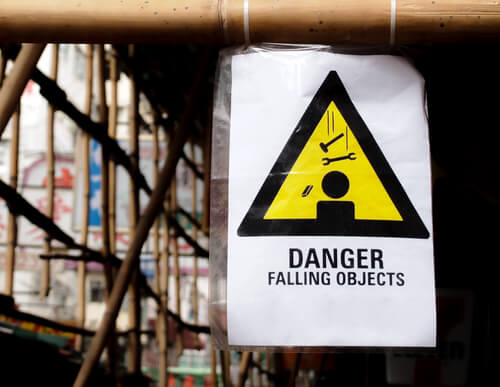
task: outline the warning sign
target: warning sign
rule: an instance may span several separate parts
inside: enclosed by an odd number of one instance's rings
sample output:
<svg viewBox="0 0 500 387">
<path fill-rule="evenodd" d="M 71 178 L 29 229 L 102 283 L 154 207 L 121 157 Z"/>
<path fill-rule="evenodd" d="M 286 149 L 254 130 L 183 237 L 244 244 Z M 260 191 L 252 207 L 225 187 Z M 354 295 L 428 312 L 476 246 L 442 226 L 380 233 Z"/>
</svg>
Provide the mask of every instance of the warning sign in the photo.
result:
<svg viewBox="0 0 500 387">
<path fill-rule="evenodd" d="M 216 294 L 227 294 L 227 299 L 217 299 L 217 305 L 227 305 L 228 344 L 235 346 L 368 347 L 431 347 L 435 345 L 435 307 L 429 142 L 424 103 L 424 83 L 419 73 L 406 61 L 398 57 L 376 55 L 368 56 L 341 55 L 313 48 L 274 48 L 270 49 L 248 50 L 237 55 L 232 51 L 223 55 L 214 114 L 215 164 L 212 172 L 217 186 L 215 202 L 227 192 L 228 206 L 213 213 L 217 222 L 227 216 L 227 230 L 220 226 L 211 236 L 218 260 L 224 257 L 227 237 L 227 282 L 217 283 Z M 228 165 L 221 162 L 229 146 Z"/>
<path fill-rule="evenodd" d="M 309 105 L 277 160 L 238 230 L 239 236 L 290 235 L 326 235 L 371 236 L 428 238 L 429 234 L 382 152 L 349 97 L 337 73 L 332 71 L 328 75 Z"/>
</svg>

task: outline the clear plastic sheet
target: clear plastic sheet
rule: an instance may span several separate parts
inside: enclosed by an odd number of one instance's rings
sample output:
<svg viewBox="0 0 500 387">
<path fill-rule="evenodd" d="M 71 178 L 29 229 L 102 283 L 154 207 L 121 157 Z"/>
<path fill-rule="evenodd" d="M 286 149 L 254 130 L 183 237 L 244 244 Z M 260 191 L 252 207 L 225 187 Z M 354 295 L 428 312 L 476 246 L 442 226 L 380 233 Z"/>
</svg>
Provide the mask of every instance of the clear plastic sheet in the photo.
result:
<svg viewBox="0 0 500 387">
<path fill-rule="evenodd" d="M 228 346 L 227 323 L 227 262 L 228 218 L 228 191 L 229 153 L 231 110 L 231 96 L 232 78 L 231 65 L 233 56 L 259 53 L 263 55 L 279 50 L 303 51 L 307 52 L 318 51 L 358 55 L 385 54 L 393 53 L 392 48 L 385 46 L 371 47 L 335 47 L 320 45 L 261 44 L 247 47 L 234 47 L 223 49 L 220 53 L 215 80 L 214 110 L 213 117 L 211 184 L 210 223 L 210 266 L 209 318 L 213 343 L 217 348 L 222 349 L 257 351 L 304 352 L 348 352 L 364 350 L 369 348 L 300 347 L 256 347 Z M 371 349 L 370 351 L 378 352 L 384 349 Z"/>
</svg>

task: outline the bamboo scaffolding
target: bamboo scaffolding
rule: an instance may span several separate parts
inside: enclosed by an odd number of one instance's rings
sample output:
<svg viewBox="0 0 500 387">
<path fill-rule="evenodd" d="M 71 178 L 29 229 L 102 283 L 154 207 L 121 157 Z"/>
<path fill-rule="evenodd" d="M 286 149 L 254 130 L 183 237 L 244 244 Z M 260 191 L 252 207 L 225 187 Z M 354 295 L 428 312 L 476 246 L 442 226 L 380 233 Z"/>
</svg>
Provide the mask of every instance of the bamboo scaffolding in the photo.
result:
<svg viewBox="0 0 500 387">
<path fill-rule="evenodd" d="M 211 385 L 213 386 L 217 386 L 219 385 L 218 381 L 217 372 L 217 364 L 216 351 L 214 347 L 213 346 L 213 342 L 210 338 L 211 347 L 210 345 L 210 359 L 211 379 Z"/>
<path fill-rule="evenodd" d="M 295 356 L 289 380 L 288 381 L 288 387 L 291 387 L 295 386 L 296 382 L 297 375 L 300 367 L 301 357 L 302 359 L 302 354 L 300 353 L 296 353 Z"/>
<path fill-rule="evenodd" d="M 87 133 L 81 131 L 81 162 L 82 184 L 82 211 L 80 229 L 81 227 L 81 241 L 82 245 L 87 245 L 88 239 L 89 205 L 90 207 L 90 176 L 89 153 L 89 137 Z M 86 272 L 86 262 L 80 261 L 77 266 L 78 288 L 78 297 L 77 320 L 81 328 L 85 327 L 86 311 L 86 286 L 85 282 Z M 87 45 L 86 60 L 86 89 L 84 113 L 90 115 L 92 103 L 93 69 L 93 45 Z M 83 346 L 83 338 L 79 336 L 76 342 L 76 349 L 82 352 Z"/>
<path fill-rule="evenodd" d="M 128 251 L 119 271 L 111 294 L 108 300 L 106 311 L 81 367 L 74 384 L 75 387 L 84 386 L 100 356 L 112 327 L 117 316 L 125 293 L 143 244 L 149 235 L 149 231 L 155 220 L 159 210 L 164 206 L 165 195 L 175 175 L 177 164 L 184 146 L 189 136 L 188 128 L 199 93 L 200 86 L 205 72 L 209 56 L 207 51 L 200 63 L 200 67 L 194 78 L 187 103 L 182 116 L 177 134 L 169 144 L 169 149 L 165 163 L 160 172 L 159 183 L 155 188 L 151 196 L 148 204 L 138 223 L 135 234 Z"/>
<path fill-rule="evenodd" d="M 272 356 L 270 352 L 266 352 L 266 365 L 267 377 L 267 381 L 269 386 L 272 385 L 272 381 L 271 377 L 272 371 L 272 361 L 271 356 Z"/>
<path fill-rule="evenodd" d="M 202 223 L 201 228 L 204 233 L 208 235 L 210 223 L 210 189 L 211 167 L 211 143 L 212 121 L 212 110 L 208 109 L 208 116 L 204 139 L 203 144 L 203 161 L 204 165 L 203 170 L 204 175 L 203 198 L 203 202 Z"/>
<path fill-rule="evenodd" d="M 257 356 L 255 362 L 257 368 L 259 372 L 258 373 L 258 387 L 263 387 L 263 378 L 262 367 L 261 358 L 261 354 L 260 352 L 256 352 Z"/>
<path fill-rule="evenodd" d="M 225 387 L 231 387 L 230 368 L 230 352 L 228 351 L 220 351 L 220 357 L 221 369 L 223 385 Z"/>
<path fill-rule="evenodd" d="M 197 325 L 199 320 L 198 316 L 199 312 L 198 311 L 199 308 L 198 301 L 199 296 L 198 291 L 198 258 L 195 251 L 193 257 L 193 323 Z M 196 173 L 192 171 L 191 179 L 192 189 L 192 216 L 193 220 L 197 220 L 197 178 Z M 193 221 L 191 222 L 192 228 L 192 237 L 194 241 L 198 242 L 198 227 L 197 222 Z M 196 158 L 195 150 L 195 146 L 193 141 L 190 142 L 191 159 L 195 162 Z M 195 345 L 199 347 L 199 339 L 197 335 L 195 338 Z"/>
<path fill-rule="evenodd" d="M 181 288 L 180 267 L 179 263 L 178 240 L 178 233 L 174 232 L 173 238 L 171 242 L 172 244 L 172 252 L 174 264 L 174 272 L 175 294 L 175 309 L 178 315 L 182 317 L 181 308 Z M 177 207 L 177 201 L 176 188 L 177 184 L 176 180 L 177 180 L 175 175 L 171 183 L 170 192 L 170 205 L 172 210 L 175 214 Z M 183 344 L 182 333 L 178 328 L 176 335 L 177 356 L 181 356 L 183 352 Z M 169 219 L 169 224 L 173 224 L 177 220 Z"/>
<path fill-rule="evenodd" d="M 46 201 L 46 216 L 52 220 L 54 211 L 54 204 L 55 184 L 54 180 L 55 176 L 54 131 L 54 125 L 55 109 L 49 102 L 47 109 L 47 121 L 46 140 L 47 144 L 46 157 L 46 170 L 47 178 Z M 40 293 L 40 298 L 46 298 L 50 290 L 50 283 L 51 279 L 50 272 L 50 261 L 43 262 Z M 59 48 L 57 44 L 53 44 L 52 47 L 52 60 L 50 74 L 50 79 L 57 82 L 58 66 L 58 54 Z M 43 253 L 48 254 L 51 250 L 51 244 L 50 235 L 46 234 L 43 246 Z"/>
<path fill-rule="evenodd" d="M 170 233 L 169 220 L 167 216 L 164 216 L 164 223 L 162 232 L 163 246 L 161 258 L 160 287 L 160 306 L 164 309 L 168 309 L 169 291 L 170 261 Z M 159 324 L 161 331 L 161 341 L 159 349 L 160 353 L 159 362 L 159 375 L 160 387 L 168 386 L 168 317 L 161 313 Z M 164 201 L 163 207 L 169 207 L 168 201 Z"/>
<path fill-rule="evenodd" d="M 116 137 L 117 122 L 118 106 L 117 102 L 118 86 L 118 66 L 116 54 L 113 50 L 110 60 L 110 81 L 111 85 L 110 90 L 110 104 L 108 126 L 108 136 L 113 142 Z M 116 166 L 114 158 L 109 158 L 109 229 L 110 251 L 112 254 L 116 254 Z M 107 147 L 106 147 L 107 154 L 111 150 Z M 104 149 L 104 143 L 101 143 Z"/>
<path fill-rule="evenodd" d="M 101 146 L 101 223 L 102 245 L 101 251 L 103 259 L 106 291 L 105 294 L 106 300 L 111 292 L 113 284 L 113 263 L 110 254 L 110 238 L 109 215 L 109 152 L 105 146 Z M 105 63 L 106 59 L 103 45 L 98 45 L 97 50 L 97 79 L 99 103 L 99 121 L 104 129 L 107 122 L 108 111 L 106 95 L 105 80 Z M 118 359 L 115 326 L 113 326 L 110 333 L 107 345 L 108 364 L 112 378 L 118 384 Z"/>
<path fill-rule="evenodd" d="M 139 333 L 141 318 L 141 304 L 138 280 L 140 260 L 137 260 L 129 287 L 129 328 L 132 330 L 129 336 L 128 365 L 128 370 L 132 373 L 141 373 L 141 346 Z M 139 166 L 139 135 L 137 122 L 139 97 L 135 84 L 134 75 L 130 79 L 130 92 L 129 127 L 129 147 L 131 163 L 134 170 L 138 170 Z M 129 183 L 129 237 L 131 241 L 134 238 L 135 230 L 137 226 L 139 215 L 139 188 L 133 176 L 130 176 Z M 132 60 L 135 58 L 134 46 L 130 44 L 129 49 L 129 54 Z"/>
<path fill-rule="evenodd" d="M 45 44 L 24 44 L 21 49 L 16 59 L 13 67 L 6 78 L 4 79 L 2 88 L 0 90 L 0 140 L 11 116 L 14 112 L 25 87 L 29 80 L 32 72 L 35 68 L 38 61 L 45 47 Z"/>
<path fill-rule="evenodd" d="M 238 381 L 236 387 L 244 387 L 249 371 L 252 358 L 252 353 L 250 352 L 243 352 L 241 357 L 239 371 L 238 377 Z"/>
<path fill-rule="evenodd" d="M 157 217 L 153 226 L 153 255 L 155 264 L 154 281 L 154 292 L 160 296 L 160 303 L 157 312 L 157 327 L 156 331 L 159 356 L 158 377 L 159 385 L 163 387 L 167 386 L 168 382 L 167 376 L 168 358 L 168 350 L 167 333 L 166 329 L 167 323 L 164 313 L 160 313 L 162 309 L 168 309 L 168 305 L 164 301 L 162 295 L 162 286 L 161 282 L 163 278 L 163 272 L 168 272 L 167 268 L 161 266 L 160 241 L 160 218 Z M 155 119 L 152 127 L 153 143 L 153 188 L 158 184 L 159 164 L 159 144 L 158 127 Z M 164 243 L 164 249 L 169 244 L 167 239 Z M 168 232 L 166 232 L 167 238 L 168 240 Z M 156 119 L 156 113 L 153 114 Z M 167 227 L 164 224 L 164 229 Z M 166 254 L 168 258 L 168 251 Z"/>
<path fill-rule="evenodd" d="M 433 3 L 416 0 L 401 0 L 394 2 L 387 0 L 371 0 L 367 2 L 314 0 L 306 2 L 298 0 L 254 0 L 249 2 L 222 0 L 202 0 L 195 2 L 180 0 L 152 0 L 140 7 L 134 2 L 87 0 L 79 2 L 69 2 L 65 0 L 40 1 L 36 0 L 2 0 L 2 22 L 0 26 L 0 41 L 26 41 L 105 42 L 206 43 L 213 42 L 224 43 L 263 42 L 320 43 L 364 43 L 389 44 L 392 29 L 396 37 L 395 41 L 400 44 L 434 42 L 478 41 L 498 39 L 500 32 L 500 17 L 497 3 L 478 0 L 438 0 Z"/>
<path fill-rule="evenodd" d="M 5 284 L 4 293 L 11 296 L 13 295 L 14 281 L 14 273 L 16 253 L 18 228 L 17 230 L 17 216 L 9 208 L 7 235 L 7 246 L 5 268 Z M 18 170 L 19 148 L 20 116 L 20 99 L 12 117 L 12 128 L 10 148 L 10 187 L 17 192 L 18 182 Z"/>
</svg>

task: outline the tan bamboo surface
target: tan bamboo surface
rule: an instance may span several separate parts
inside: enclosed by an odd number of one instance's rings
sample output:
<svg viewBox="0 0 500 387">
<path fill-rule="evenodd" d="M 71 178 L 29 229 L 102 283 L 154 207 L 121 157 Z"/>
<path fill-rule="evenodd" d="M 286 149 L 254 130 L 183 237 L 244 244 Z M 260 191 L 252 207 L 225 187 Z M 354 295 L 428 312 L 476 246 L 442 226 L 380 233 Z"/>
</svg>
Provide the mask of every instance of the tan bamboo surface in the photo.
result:
<svg viewBox="0 0 500 387">
<path fill-rule="evenodd" d="M 252 353 L 250 352 L 242 352 L 239 369 L 238 380 L 236 387 L 243 387 L 245 386 L 245 382 L 249 373 L 250 365 L 252 357 Z M 250 384 L 252 384 L 252 380 L 251 378 Z"/>
<path fill-rule="evenodd" d="M 170 231 L 168 222 L 168 218 L 164 216 L 164 222 L 162 230 L 162 249 L 160 271 L 160 298 L 162 307 L 164 310 L 168 309 L 169 292 L 170 260 Z M 159 378 L 160 386 L 166 386 L 168 382 L 168 375 L 167 371 L 168 363 L 168 317 L 164 314 L 158 315 L 160 328 L 162 332 L 160 336 L 161 340 L 159 347 L 160 356 L 159 357 Z M 168 199 L 164 203 L 168 211 L 170 209 L 170 205 Z"/>
<path fill-rule="evenodd" d="M 216 351 L 213 345 L 213 341 L 210 337 L 211 346 L 210 344 L 210 363 L 211 375 L 212 385 L 214 386 L 218 386 L 217 367 L 217 362 Z"/>
<path fill-rule="evenodd" d="M 106 289 L 105 296 L 107 300 L 111 292 L 113 284 L 114 270 L 110 258 L 110 241 L 109 218 L 109 154 L 106 148 L 101 145 L 101 224 L 102 246 L 101 250 L 104 261 L 105 285 Z M 106 60 L 104 47 L 102 44 L 97 46 L 97 79 L 99 107 L 99 122 L 104 125 L 107 121 L 108 111 L 106 94 L 105 75 Z M 107 344 L 108 364 L 113 380 L 118 381 L 118 359 L 115 326 L 113 326 Z"/>
<path fill-rule="evenodd" d="M 118 64 L 116 54 L 113 50 L 110 60 L 110 100 L 108 124 L 108 134 L 111 139 L 116 139 L 118 107 L 117 97 L 118 93 Z M 114 160 L 110 158 L 109 163 L 109 221 L 109 232 L 110 250 L 111 254 L 116 254 L 116 165 Z"/>
<path fill-rule="evenodd" d="M 207 123 L 203 145 L 203 183 L 204 181 L 203 190 L 203 200 L 202 205 L 203 205 L 201 226 L 202 230 L 207 235 L 209 231 L 210 221 L 210 188 L 211 166 L 211 143 L 212 113 L 210 108 L 209 110 Z"/>
<path fill-rule="evenodd" d="M 262 370 L 261 353 L 259 352 L 256 353 L 256 358 L 255 362 L 259 371 L 258 374 L 258 387 L 263 387 L 263 375 L 261 371 Z"/>
<path fill-rule="evenodd" d="M 254 387 L 255 386 L 254 381 L 254 375 L 252 363 L 253 361 L 253 352 L 250 352 L 249 359 L 248 375 L 249 383 L 250 387 Z"/>
<path fill-rule="evenodd" d="M 165 194 L 168 189 L 175 174 L 175 169 L 188 135 L 187 126 L 188 120 L 192 113 L 193 107 L 187 105 L 182 119 L 179 132 L 170 145 L 166 161 L 160 172 L 159 183 L 154 189 L 149 202 L 137 225 L 136 232 L 120 268 L 111 294 L 108 300 L 106 311 L 99 327 L 94 337 L 74 384 L 75 387 L 84 386 L 93 368 L 97 362 L 101 354 L 113 324 L 118 314 L 119 309 L 128 285 L 130 281 L 143 244 L 149 235 L 149 231 L 155 220 L 159 211 L 163 207 Z"/>
<path fill-rule="evenodd" d="M 45 47 L 45 44 L 23 44 L 21 49 L 8 76 L 4 79 L 2 87 L 0 90 L 0 140 L 10 118 L 14 112 L 25 87 L 29 80 L 33 69 L 34 69 Z"/>
<path fill-rule="evenodd" d="M 181 309 L 181 288 L 180 267 L 177 235 L 175 233 L 171 242 L 172 246 L 172 252 L 174 264 L 174 272 L 175 294 L 175 303 L 176 307 L 175 309 L 177 314 L 182 318 Z M 170 194 L 171 205 L 170 208 L 171 212 L 175 218 L 177 211 L 176 177 L 175 175 L 171 183 Z M 176 336 L 177 356 L 181 356 L 183 352 L 183 345 L 182 332 L 177 329 Z"/>
<path fill-rule="evenodd" d="M 47 178 L 46 201 L 46 216 L 52 220 L 54 211 L 54 204 L 55 184 L 54 180 L 55 176 L 55 163 L 54 140 L 54 127 L 55 109 L 49 102 L 47 109 L 47 118 L 46 141 L 47 145 L 46 154 L 46 170 Z M 51 278 L 50 271 L 50 261 L 47 260 L 42 263 L 42 271 L 40 293 L 40 298 L 44 298 L 48 295 L 50 288 L 50 282 Z M 58 54 L 59 48 L 57 44 L 53 44 L 52 47 L 52 58 L 50 73 L 50 78 L 55 81 L 57 81 L 58 68 Z M 43 245 L 43 254 L 49 254 L 51 250 L 51 242 L 50 235 L 45 234 L 45 239 Z"/>
<path fill-rule="evenodd" d="M 198 288 L 198 258 L 195 251 L 193 255 L 193 322 L 196 326 L 199 322 L 199 308 L 198 301 L 199 297 Z M 192 191 L 192 216 L 195 220 L 198 219 L 197 214 L 197 178 L 196 174 L 192 171 L 191 177 Z M 191 222 L 192 230 L 192 237 L 194 241 L 198 242 L 198 229 L 197 225 L 193 222 Z M 195 144 L 191 140 L 190 147 L 191 159 L 195 164 L 196 162 Z M 195 343 L 197 347 L 199 344 L 199 340 L 198 335 L 195 335 Z"/>
<path fill-rule="evenodd" d="M 17 225 L 17 216 L 9 210 L 8 216 L 7 235 L 7 246 L 5 266 L 5 282 L 4 293 L 11 296 L 13 295 L 14 281 L 14 273 L 16 253 L 17 243 L 17 236 L 18 232 Z M 17 190 L 18 184 L 18 170 L 19 148 L 20 116 L 20 99 L 12 117 L 12 127 L 10 149 L 10 166 L 9 168 L 10 178 L 9 185 L 15 190 Z"/>
<path fill-rule="evenodd" d="M 272 381 L 270 376 L 273 371 L 272 368 L 272 361 L 271 356 L 273 355 L 269 352 L 266 352 L 266 369 L 268 372 L 267 380 L 267 384 L 268 386 L 272 385 Z"/>
<path fill-rule="evenodd" d="M 90 177 L 89 154 L 89 135 L 82 131 L 81 134 L 81 162 L 82 184 L 82 211 L 80 228 L 81 242 L 82 245 L 87 245 L 88 239 L 88 227 L 90 199 Z M 86 316 L 86 285 L 85 281 L 86 273 L 86 262 L 80 261 L 77 266 L 78 288 L 78 299 L 77 320 L 80 327 L 84 329 Z M 93 68 L 94 50 L 92 45 L 87 45 L 86 52 L 86 77 L 84 111 L 85 114 L 90 114 L 92 105 L 92 96 L 94 73 Z M 83 348 L 83 337 L 78 335 L 76 345 L 77 350 L 81 351 Z"/>
<path fill-rule="evenodd" d="M 220 357 L 221 369 L 223 385 L 225 387 L 230 387 L 232 386 L 230 374 L 230 352 L 228 351 L 220 351 Z"/>
<path fill-rule="evenodd" d="M 194 2 L 187 0 L 151 0 L 146 3 L 142 1 L 100 0 L 84 0 L 77 2 L 62 0 L 2 0 L 2 22 L 0 26 L 0 41 L 51 42 L 126 42 L 245 43 L 245 25 L 251 42 L 330 43 L 389 43 L 391 27 L 391 4 L 395 19 L 394 28 L 397 43 L 447 42 L 488 40 L 497 39 L 500 35 L 500 16 L 498 2 L 481 0 L 437 0 L 433 1 L 411 0 L 369 0 L 365 1 L 343 0 L 248 0 L 246 9 L 244 0 L 201 0 Z"/>
<path fill-rule="evenodd" d="M 6 56 L 5 51 L 5 49 L 0 49 L 0 87 L 1 89 L 5 75 L 5 71 L 8 59 Z"/>
<path fill-rule="evenodd" d="M 165 313 L 160 312 L 167 309 L 167 304 L 162 301 L 162 285 L 161 283 L 163 272 L 168 272 L 164 265 L 161 265 L 160 238 L 160 217 L 157 217 L 153 226 L 153 254 L 155 266 L 154 277 L 154 292 L 161 297 L 162 303 L 158 308 L 157 313 L 157 318 L 156 335 L 159 355 L 158 376 L 159 386 L 167 386 L 168 382 L 167 376 L 168 358 L 168 348 L 166 324 Z M 156 114 L 153 114 L 154 118 L 154 122 L 152 127 L 153 147 L 153 189 L 158 184 L 159 172 L 159 137 Z M 164 245 L 168 244 L 168 235 Z"/>
<path fill-rule="evenodd" d="M 140 341 L 141 303 L 139 281 L 140 260 L 137 260 L 129 287 L 129 328 L 131 331 L 129 336 L 128 367 L 129 372 L 134 373 L 140 372 L 141 368 L 141 345 Z M 139 145 L 138 116 L 138 109 L 139 97 L 133 73 L 130 77 L 130 94 L 129 123 L 129 152 L 131 156 L 131 161 L 134 169 L 139 169 Z M 133 240 L 139 217 L 139 188 L 135 179 L 131 176 L 129 180 L 129 239 Z M 135 54 L 135 46 L 129 45 L 129 56 L 133 61 Z"/>
</svg>

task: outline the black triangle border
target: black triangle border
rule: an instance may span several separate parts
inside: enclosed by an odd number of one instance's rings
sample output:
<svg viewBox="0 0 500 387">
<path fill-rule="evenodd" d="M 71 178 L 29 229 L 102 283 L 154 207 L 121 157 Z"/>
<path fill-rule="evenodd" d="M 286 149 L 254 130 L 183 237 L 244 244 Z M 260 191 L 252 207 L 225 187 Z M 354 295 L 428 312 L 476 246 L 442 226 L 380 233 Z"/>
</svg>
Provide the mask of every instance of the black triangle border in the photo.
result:
<svg viewBox="0 0 500 387">
<path fill-rule="evenodd" d="M 429 233 L 424 224 L 369 130 L 355 107 L 336 71 L 330 71 L 301 118 L 263 184 L 237 231 L 239 236 L 353 236 L 419 238 L 425 239 L 429 237 Z M 268 209 L 293 166 L 315 129 L 322 116 L 332 100 L 333 100 L 359 143 L 404 221 L 368 220 L 356 220 L 348 225 L 344 223 L 332 224 L 328 230 L 320 230 L 316 225 L 317 219 L 275 219 L 271 220 L 263 219 Z"/>
</svg>

